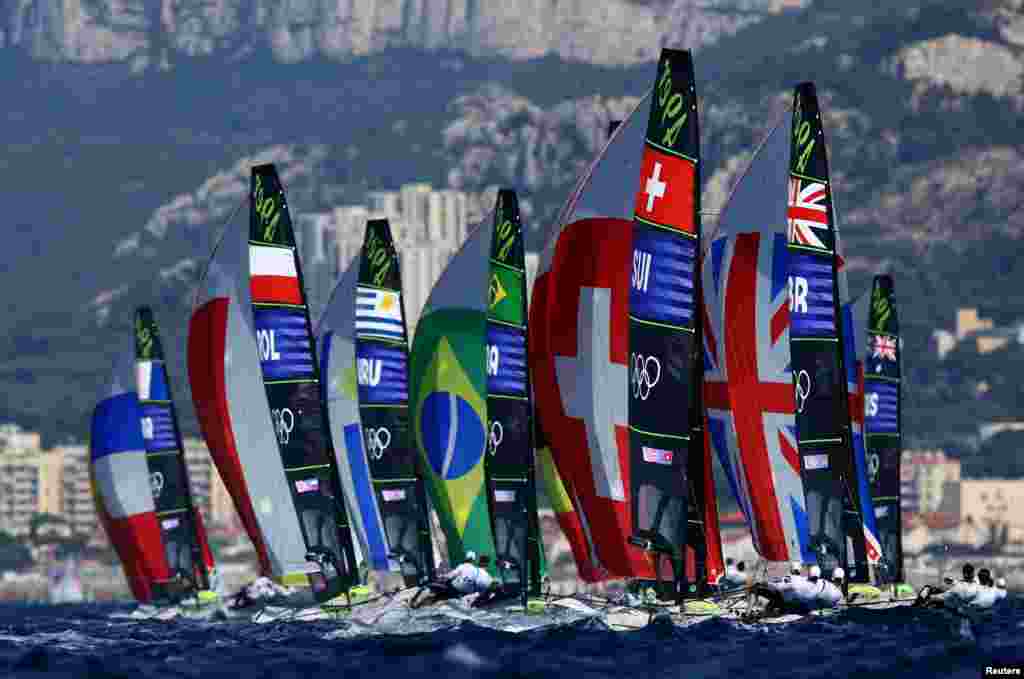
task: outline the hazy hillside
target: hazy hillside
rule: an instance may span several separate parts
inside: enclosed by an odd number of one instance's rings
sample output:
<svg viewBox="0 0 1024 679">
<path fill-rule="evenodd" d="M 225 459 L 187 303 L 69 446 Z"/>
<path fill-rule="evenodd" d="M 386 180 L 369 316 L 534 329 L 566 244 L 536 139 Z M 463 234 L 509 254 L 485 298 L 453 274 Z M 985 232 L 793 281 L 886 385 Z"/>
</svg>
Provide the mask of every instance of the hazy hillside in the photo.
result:
<svg viewBox="0 0 1024 679">
<path fill-rule="evenodd" d="M 286 183 L 294 210 L 313 210 L 360 199 L 367 188 L 388 189 L 415 178 L 476 191 L 493 184 L 515 186 L 531 204 L 532 247 L 596 147 L 609 118 L 621 115 L 649 84 L 654 63 L 625 56 L 614 65 L 600 51 L 563 53 L 538 38 L 522 42 L 537 54 L 562 55 L 530 60 L 495 43 L 419 42 L 410 38 L 330 53 L 319 41 L 294 60 L 272 44 L 270 1 L 258 3 L 256 24 L 241 23 L 223 34 L 248 45 L 228 60 L 221 49 L 176 50 L 165 71 L 124 58 L 86 58 L 68 47 L 68 23 L 20 20 L 17 40 L 0 9 L 0 30 L 8 36 L 0 53 L 0 72 L 8 86 L 1 130 L 0 185 L 12 234 L 0 281 L 10 291 L 0 347 L 0 416 L 56 433 L 84 434 L 93 392 L 108 367 L 111 333 L 123 331 L 131 304 L 154 303 L 171 348 L 179 399 L 185 399 L 183 334 L 191 283 L 214 233 L 238 200 L 239 181 L 254 158 L 273 158 L 290 172 Z M 1024 293 L 1020 292 L 1024 193 L 1019 117 L 1024 103 L 1024 15 L 1019 1 L 899 3 L 877 10 L 835 0 L 772 15 L 773 3 L 632 2 L 637 17 L 656 17 L 650 44 L 636 45 L 653 58 L 658 39 L 673 42 L 690 16 L 717 16 L 727 28 L 696 51 L 707 208 L 718 207 L 770 121 L 787 105 L 791 85 L 812 78 L 822 94 L 845 243 L 853 256 L 854 290 L 863 290 L 875 269 L 894 271 L 906 336 L 911 408 L 905 428 L 921 442 L 968 434 L 978 420 L 1016 414 L 1016 389 L 999 388 L 977 398 L 977 361 L 958 354 L 941 367 L 926 350 L 933 327 L 952 327 L 956 305 L 973 305 L 998 318 L 1024 317 Z M 28 26 L 65 26 L 50 52 L 33 49 Z M 621 38 L 615 13 L 588 19 L 604 27 L 610 46 Z M 200 4 L 213 9 L 242 6 L 226 1 Z M 690 8 L 664 21 L 668 6 Z M 95 37 L 96 48 L 109 49 L 111 40 Z M 76 45 L 92 45 L 79 30 Z"/>
</svg>

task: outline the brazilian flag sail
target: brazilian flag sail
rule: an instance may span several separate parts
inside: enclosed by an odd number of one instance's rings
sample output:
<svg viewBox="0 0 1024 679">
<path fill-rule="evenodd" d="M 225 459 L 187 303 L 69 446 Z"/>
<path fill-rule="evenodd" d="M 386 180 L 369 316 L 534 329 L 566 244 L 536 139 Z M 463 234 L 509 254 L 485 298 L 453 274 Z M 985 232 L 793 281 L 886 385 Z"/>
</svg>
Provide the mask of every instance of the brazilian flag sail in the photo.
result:
<svg viewBox="0 0 1024 679">
<path fill-rule="evenodd" d="M 486 221 L 476 228 L 450 262 L 431 292 L 420 318 L 413 342 L 409 365 L 410 413 L 416 446 L 420 454 L 433 504 L 446 537 L 449 562 L 453 565 L 462 562 L 468 549 L 489 558 L 494 567 L 496 554 L 490 519 L 484 457 L 488 446 L 488 428 L 486 349 L 490 262 L 493 224 Z"/>
<path fill-rule="evenodd" d="M 252 168 L 249 246 L 251 300 L 261 370 L 281 460 L 266 460 L 266 465 L 282 464 L 311 566 L 308 576 L 316 599 L 323 602 L 347 590 L 359 579 L 353 541 L 321 393 L 320 376 L 291 219 L 279 177 L 272 163 Z"/>
<path fill-rule="evenodd" d="M 868 475 L 881 547 L 880 577 L 888 582 L 903 582 L 903 571 L 902 530 L 900 500 L 901 417 L 900 413 L 901 382 L 899 325 L 894 300 L 894 284 L 891 275 L 879 275 L 874 278 L 869 308 L 864 378 L 865 390 L 865 432 Z"/>
<path fill-rule="evenodd" d="M 525 251 L 517 198 L 514 190 L 502 189 L 498 194 L 491 247 L 488 292 L 486 363 L 488 429 L 486 466 L 493 533 L 495 538 L 498 566 L 506 585 L 526 585 L 532 595 L 538 595 L 545 568 L 538 518 L 534 453 L 534 420 L 527 357 Z"/>
</svg>

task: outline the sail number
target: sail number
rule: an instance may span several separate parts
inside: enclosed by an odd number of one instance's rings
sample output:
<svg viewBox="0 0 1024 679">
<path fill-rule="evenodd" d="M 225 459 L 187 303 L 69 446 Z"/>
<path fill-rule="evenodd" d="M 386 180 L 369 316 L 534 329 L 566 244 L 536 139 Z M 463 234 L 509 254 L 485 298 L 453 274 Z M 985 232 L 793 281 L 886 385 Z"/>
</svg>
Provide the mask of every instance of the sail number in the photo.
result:
<svg viewBox="0 0 1024 679">
<path fill-rule="evenodd" d="M 807 313 L 807 297 L 809 286 L 806 278 L 797 276 L 788 276 L 789 302 L 789 311 L 796 313 Z"/>
<path fill-rule="evenodd" d="M 865 411 L 866 416 L 873 417 L 877 415 L 879 410 L 879 394 L 875 392 L 869 392 L 865 401 L 866 406 Z"/>
<path fill-rule="evenodd" d="M 658 105 L 661 112 L 661 124 L 664 125 L 671 122 L 671 124 L 663 133 L 661 144 L 670 147 L 674 145 L 681 130 L 688 116 L 688 111 L 684 110 L 684 99 L 682 93 L 672 93 L 672 78 L 669 60 L 663 61 L 664 67 L 657 86 Z"/>
<path fill-rule="evenodd" d="M 392 263 L 392 259 L 386 249 L 382 241 L 376 232 L 371 232 L 366 244 L 366 259 L 372 271 L 372 280 L 374 285 L 383 286 L 391 269 Z"/>
<path fill-rule="evenodd" d="M 806 120 L 801 122 L 796 131 L 795 138 L 797 149 L 797 153 L 796 168 L 798 172 L 804 172 L 816 142 L 812 135 L 811 124 Z"/>
<path fill-rule="evenodd" d="M 257 330 L 257 339 L 260 357 L 260 361 L 276 361 L 281 358 L 280 354 L 276 349 L 276 339 L 274 330 L 262 329 L 264 330 Z"/>
<path fill-rule="evenodd" d="M 379 385 L 382 372 L 382 361 L 379 359 L 373 359 L 359 358 L 357 362 L 357 371 L 358 385 L 365 386 L 375 387 Z"/>
<path fill-rule="evenodd" d="M 253 198 L 254 210 L 263 228 L 263 240 L 269 242 L 274 241 L 278 224 L 281 216 L 281 202 L 275 194 L 265 194 L 262 176 L 257 174 L 255 178 L 255 189 Z"/>
<path fill-rule="evenodd" d="M 142 435 L 145 440 L 152 440 L 154 437 L 154 424 L 151 417 L 143 417 L 141 420 L 141 425 Z"/>
<path fill-rule="evenodd" d="M 873 291 L 872 296 L 872 306 L 876 316 L 876 328 L 883 328 L 891 314 L 892 310 L 888 297 L 883 292 L 881 288 L 876 287 Z"/>
<path fill-rule="evenodd" d="M 136 335 L 139 347 L 139 353 L 142 358 L 151 358 L 153 339 L 153 334 L 150 328 L 144 322 L 142 318 L 138 318 L 136 322 Z"/>
</svg>

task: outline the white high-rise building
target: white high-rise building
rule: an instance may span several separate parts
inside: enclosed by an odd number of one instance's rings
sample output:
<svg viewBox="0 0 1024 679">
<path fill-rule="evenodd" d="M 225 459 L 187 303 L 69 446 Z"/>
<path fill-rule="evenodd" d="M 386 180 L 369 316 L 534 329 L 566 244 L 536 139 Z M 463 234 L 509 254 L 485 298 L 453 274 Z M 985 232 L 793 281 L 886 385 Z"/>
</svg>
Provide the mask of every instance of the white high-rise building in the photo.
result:
<svg viewBox="0 0 1024 679">
<path fill-rule="evenodd" d="M 432 191 L 431 185 L 426 183 L 411 183 L 400 186 L 402 217 L 409 230 L 420 230 L 415 236 L 419 239 L 429 239 L 430 237 L 427 231 L 428 223 L 428 209 L 429 197 Z"/>
<path fill-rule="evenodd" d="M 380 214 L 384 217 L 390 219 L 397 219 L 400 215 L 400 196 L 398 192 L 392 191 L 374 191 L 367 193 L 367 206 L 370 212 Z"/>
</svg>

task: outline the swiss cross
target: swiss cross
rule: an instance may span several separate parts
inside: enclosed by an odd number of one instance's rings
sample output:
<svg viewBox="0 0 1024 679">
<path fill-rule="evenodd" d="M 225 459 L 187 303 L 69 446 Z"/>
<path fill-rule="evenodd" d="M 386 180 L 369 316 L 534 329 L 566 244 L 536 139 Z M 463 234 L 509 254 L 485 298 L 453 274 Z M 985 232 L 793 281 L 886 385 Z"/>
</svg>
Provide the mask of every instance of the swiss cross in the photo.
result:
<svg viewBox="0 0 1024 679">
<path fill-rule="evenodd" d="M 613 500 L 625 501 L 624 487 L 614 426 L 627 426 L 627 393 L 628 375 L 626 365 L 612 362 L 610 356 L 611 306 L 611 291 L 606 288 L 580 287 L 577 324 L 577 357 L 555 356 L 556 373 L 560 395 L 567 417 L 584 420 L 595 488 L 597 496 Z"/>
<path fill-rule="evenodd" d="M 660 162 L 655 161 L 651 177 L 647 178 L 645 186 L 645 193 L 647 196 L 646 211 L 651 212 L 654 207 L 655 198 L 665 197 L 667 183 L 660 179 L 661 166 Z"/>
</svg>

